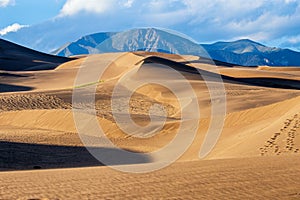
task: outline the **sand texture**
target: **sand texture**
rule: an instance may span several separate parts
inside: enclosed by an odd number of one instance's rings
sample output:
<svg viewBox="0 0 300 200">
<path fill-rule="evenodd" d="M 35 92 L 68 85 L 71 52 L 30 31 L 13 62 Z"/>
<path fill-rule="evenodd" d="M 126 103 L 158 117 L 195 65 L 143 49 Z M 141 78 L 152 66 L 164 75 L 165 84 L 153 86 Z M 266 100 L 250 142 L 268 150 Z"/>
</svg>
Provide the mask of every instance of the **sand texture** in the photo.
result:
<svg viewBox="0 0 300 200">
<path fill-rule="evenodd" d="M 101 54 L 58 63 L 58 67 L 36 71 L 14 68 L 16 70 L 0 71 L 0 171 L 0 199 L 134 199 L 179 199 L 300 199 L 300 103 L 300 70 L 296 67 L 290 68 L 284 67 L 272 68 L 264 66 L 253 68 L 245 68 L 219 62 L 217 66 L 205 59 L 193 56 L 183 56 L 154 53 L 136 52 L 138 53 L 121 53 Z M 195 137 L 191 145 L 177 161 L 165 169 L 145 174 L 134 174 L 119 172 L 100 162 L 89 153 L 79 135 L 74 119 L 72 100 L 73 91 L 79 91 L 82 97 L 90 97 L 95 88 L 95 119 L 115 146 L 132 152 L 141 153 L 138 161 L 122 160 L 111 164 L 133 167 L 146 165 L 161 159 L 167 158 L 169 154 L 147 154 L 161 149 L 172 141 L 183 123 L 186 138 L 191 137 L 196 119 L 198 128 L 195 133 Z M 205 77 L 198 75 L 197 70 L 206 73 L 208 77 L 215 77 L 216 69 L 221 73 L 226 99 L 226 112 L 223 129 L 217 143 L 207 157 L 200 159 L 199 153 L 212 119 L 212 104 L 221 100 L 221 95 L 211 99 L 210 92 L 218 92 L 218 88 L 208 88 Z M 122 107 L 128 93 L 136 84 L 148 80 L 170 82 L 176 90 L 176 94 L 166 87 L 156 84 L 148 84 L 138 88 L 131 96 L 128 108 L 130 116 L 135 123 L 146 128 L 138 129 L 130 129 L 131 125 L 127 123 L 128 116 L 123 114 Z M 89 148 L 108 153 L 118 153 L 118 149 L 96 143 L 102 138 L 87 132 L 84 136 L 91 141 Z M 156 135 L 151 135 L 151 130 L 157 130 L 162 118 L 159 108 L 150 110 L 157 104 L 164 106 L 166 122 Z M 194 92 L 196 96 L 190 97 L 184 82 L 172 72 L 178 71 Z M 75 84 L 77 73 L 86 68 L 92 74 L 83 74 L 81 84 Z M 92 80 L 92 75 L 98 73 L 99 69 L 107 67 L 98 83 Z M 122 126 L 127 130 L 131 130 L 129 135 L 119 128 L 113 113 L 119 114 Z M 193 105 L 195 101 L 199 104 L 200 115 L 198 119 Z M 182 105 L 188 120 L 182 120 Z M 155 116 L 150 122 L 149 109 Z M 115 95 L 114 90 L 117 84 L 120 90 Z M 112 107 L 112 95 L 115 99 Z"/>
</svg>

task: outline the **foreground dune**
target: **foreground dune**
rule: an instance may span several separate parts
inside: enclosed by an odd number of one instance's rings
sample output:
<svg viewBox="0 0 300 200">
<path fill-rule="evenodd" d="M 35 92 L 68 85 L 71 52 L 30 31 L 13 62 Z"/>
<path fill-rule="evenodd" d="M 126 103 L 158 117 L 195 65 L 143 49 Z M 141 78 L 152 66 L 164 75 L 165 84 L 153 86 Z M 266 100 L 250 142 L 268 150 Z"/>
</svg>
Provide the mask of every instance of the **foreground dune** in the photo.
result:
<svg viewBox="0 0 300 200">
<path fill-rule="evenodd" d="M 15 172 L 4 172 L 0 174 L 0 186 L 5 189 L 1 191 L 1 198 L 6 199 L 117 199 L 159 199 L 163 198 L 198 199 L 293 199 L 299 199 L 300 192 L 299 163 L 298 156 L 285 156 L 280 158 L 276 157 L 251 158 L 206 161 L 186 162 L 178 162 L 169 167 L 159 171 L 146 174 L 131 174 L 121 173 L 105 167 L 59 170 L 31 171 Z"/>
<path fill-rule="evenodd" d="M 0 172 L 1 187 L 10 187 L 1 192 L 0 196 L 5 199 L 17 198 L 30 199 L 69 199 L 81 197 L 86 199 L 121 197 L 135 198 L 148 195 L 152 198 L 176 197 L 221 198 L 229 197 L 237 199 L 241 197 L 252 198 L 271 198 L 286 199 L 299 197 L 299 172 L 298 167 L 300 148 L 300 82 L 297 68 L 288 68 L 273 70 L 266 67 L 254 68 L 244 68 L 229 66 L 225 63 L 218 63 L 218 67 L 213 69 L 213 64 L 199 57 L 170 55 L 157 53 L 153 54 L 139 52 L 137 53 L 119 53 L 96 55 L 80 58 L 63 64 L 54 70 L 6 72 L 0 74 L 0 154 L 0 169 L 7 172 Z M 157 172 L 140 175 L 120 173 L 106 167 L 89 153 L 80 137 L 88 137 L 90 148 L 111 154 L 118 152 L 118 148 L 113 148 L 97 143 L 101 137 L 88 133 L 79 135 L 72 110 L 72 98 L 73 90 L 88 98 L 94 95 L 89 91 L 95 91 L 95 110 L 97 122 L 101 125 L 106 135 L 116 146 L 131 152 L 141 153 L 137 163 L 126 159 L 110 165 L 126 165 L 130 166 L 145 165 L 156 161 L 165 155 L 146 154 L 159 150 L 173 140 L 183 122 L 187 124 L 185 131 L 186 137 L 190 137 L 194 124 L 195 108 L 190 106 L 196 101 L 199 105 L 201 114 L 198 120 L 196 136 L 191 145 L 179 159 L 172 166 Z M 222 93 L 218 93 L 212 100 L 210 95 L 219 89 L 213 87 L 208 91 L 208 85 L 214 83 L 213 79 L 206 80 L 196 72 L 206 73 L 208 77 L 215 77 L 216 69 L 221 73 L 224 84 L 226 99 L 226 113 L 223 129 L 216 145 L 207 157 L 200 159 L 199 153 L 211 121 L 213 101 L 221 101 Z M 129 108 L 130 116 L 135 123 L 149 128 L 134 130 L 129 135 L 120 130 L 112 113 L 114 108 L 122 114 L 122 105 L 132 83 L 140 83 L 148 79 L 172 83 L 176 90 L 176 94 L 165 87 L 155 84 L 148 84 L 138 88 L 130 97 Z M 156 130 L 162 119 L 158 110 L 152 110 L 156 117 L 150 121 L 149 111 L 152 106 L 157 104 L 164 105 L 167 122 L 156 135 L 152 136 L 148 130 Z M 181 73 L 195 93 L 195 97 L 191 98 L 182 80 L 171 74 L 172 69 Z M 101 68 L 109 66 L 99 81 L 91 81 L 91 76 Z M 77 85 L 76 76 L 81 68 L 90 70 L 91 74 L 83 74 L 83 82 Z M 111 99 L 117 83 L 120 88 L 113 108 Z M 185 121 L 181 119 L 182 112 L 182 105 L 191 119 Z M 120 115 L 126 129 L 131 127 L 126 122 L 128 115 Z M 12 170 L 31 170 L 34 169 L 49 169 L 44 171 L 25 171 L 17 172 Z M 57 170 L 48 170 L 54 168 L 70 168 Z M 19 182 L 25 183 L 15 189 Z M 77 167 L 95 167 L 77 169 Z M 9 180 L 16 180 L 9 185 Z M 149 186 L 141 189 L 141 185 Z M 262 185 L 257 184 L 258 179 Z"/>
<path fill-rule="evenodd" d="M 278 103 L 231 113 L 227 116 L 222 134 L 216 146 L 207 158 L 208 159 L 240 158 L 247 157 L 286 155 L 298 154 L 300 148 L 299 125 L 300 109 L 298 103 L 300 99 L 298 97 L 293 99 Z M 73 154 L 64 155 L 63 148 L 67 151 L 68 147 L 84 147 L 77 133 L 73 118 L 72 112 L 66 109 L 62 110 L 54 109 L 56 110 L 30 110 L 2 112 L 0 116 L 1 135 L 0 137 L 1 141 L 11 142 L 11 148 L 15 147 L 20 149 L 23 153 L 27 152 L 26 157 L 31 158 L 35 155 L 34 151 L 30 150 L 30 145 L 20 145 L 23 143 L 30 144 L 32 149 L 51 149 L 51 145 L 55 149 L 61 147 L 62 151 L 56 151 L 56 154 L 47 156 L 48 158 L 53 157 L 53 161 L 60 154 L 65 157 L 65 161 L 72 160 Z M 164 128 L 164 132 L 154 137 L 142 140 L 128 137 L 118 129 L 114 123 L 100 117 L 99 122 L 111 140 L 117 145 L 125 149 L 137 152 L 147 152 L 155 150 L 163 146 L 172 139 L 173 132 L 177 132 L 178 122 L 171 123 Z M 198 156 L 208 125 L 209 120 L 205 118 L 200 121 L 200 129 L 194 143 L 180 159 L 185 161 L 198 160 Z M 1 168 L 14 168 L 14 163 L 18 169 L 31 169 L 35 166 L 40 166 L 43 168 L 55 167 L 55 162 L 50 165 L 38 156 L 34 159 L 26 159 L 17 157 Z M 101 163 L 93 162 L 93 165 L 101 165 Z M 57 162 L 57 165 L 62 166 L 63 162 Z M 1 158 L 4 164 L 6 162 L 5 158 Z M 86 157 L 86 150 L 82 155 Z M 20 166 L 19 162 L 23 163 L 23 167 Z M 36 146 L 32 144 L 40 145 L 42 146 Z M 81 153 L 76 156 L 80 157 Z M 82 164 L 85 166 L 89 164 Z"/>
</svg>

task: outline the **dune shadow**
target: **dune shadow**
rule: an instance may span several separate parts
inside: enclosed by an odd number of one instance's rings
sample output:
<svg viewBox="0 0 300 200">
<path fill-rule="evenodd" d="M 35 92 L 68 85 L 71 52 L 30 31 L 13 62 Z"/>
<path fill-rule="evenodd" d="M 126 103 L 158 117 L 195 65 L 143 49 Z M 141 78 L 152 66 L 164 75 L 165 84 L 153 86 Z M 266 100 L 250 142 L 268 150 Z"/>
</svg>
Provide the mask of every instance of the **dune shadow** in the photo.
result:
<svg viewBox="0 0 300 200">
<path fill-rule="evenodd" d="M 262 77 L 258 77 L 252 78 L 254 77 L 244 78 L 237 78 L 229 76 L 223 75 L 218 74 L 201 69 L 190 66 L 183 63 L 177 62 L 163 58 L 155 56 L 151 56 L 144 59 L 144 63 L 152 63 L 165 65 L 170 67 L 178 71 L 183 72 L 200 75 L 199 78 L 203 80 L 204 75 L 205 76 L 205 80 L 217 80 L 221 80 L 225 82 L 240 84 L 252 86 L 256 86 L 274 88 L 287 89 L 291 89 L 300 90 L 300 81 L 296 80 L 277 78 Z"/>
<path fill-rule="evenodd" d="M 0 77 L 2 78 L 9 77 L 18 78 L 29 77 L 29 75 L 15 74 L 10 73 L 6 72 L 0 72 Z"/>
<path fill-rule="evenodd" d="M 300 90 L 300 81 L 288 79 L 276 78 L 263 77 L 261 78 L 231 78 L 230 76 L 230 80 L 240 83 L 248 85 L 265 87 L 281 89 L 289 89 Z"/>
<path fill-rule="evenodd" d="M 0 70 L 11 71 L 28 71 L 49 70 L 54 69 L 61 64 L 70 61 L 75 59 L 73 58 L 68 58 L 44 53 L 36 51 L 2 39 L 0 39 Z"/>
<path fill-rule="evenodd" d="M 227 67 L 231 68 L 234 67 L 242 67 L 241 65 L 233 64 L 225 62 L 212 59 L 206 58 L 201 58 L 201 59 L 193 61 L 180 62 L 183 64 L 210 64 L 218 66 Z M 258 67 L 256 66 L 250 66 L 253 67 Z M 249 67 L 248 65 L 247 67 Z"/>
<path fill-rule="evenodd" d="M 13 92 L 29 91 L 34 89 L 35 88 L 25 86 L 21 86 L 8 84 L 4 84 L 0 83 L 0 93 Z"/>
<path fill-rule="evenodd" d="M 21 170 L 43 169 L 66 168 L 88 167 L 95 166 L 104 166 L 104 164 L 99 161 L 90 154 L 88 150 L 84 147 L 58 146 L 35 144 L 20 143 L 10 142 L 0 142 L 0 171 Z M 149 163 L 150 159 L 145 156 L 141 154 L 136 154 L 135 159 L 128 160 L 115 158 L 113 162 L 109 163 L 109 165 L 125 165 L 136 164 Z M 93 151 L 97 151 L 109 156 L 113 156 L 118 155 L 119 150 L 115 149 L 103 148 L 97 148 L 89 147 L 89 149 Z"/>
</svg>

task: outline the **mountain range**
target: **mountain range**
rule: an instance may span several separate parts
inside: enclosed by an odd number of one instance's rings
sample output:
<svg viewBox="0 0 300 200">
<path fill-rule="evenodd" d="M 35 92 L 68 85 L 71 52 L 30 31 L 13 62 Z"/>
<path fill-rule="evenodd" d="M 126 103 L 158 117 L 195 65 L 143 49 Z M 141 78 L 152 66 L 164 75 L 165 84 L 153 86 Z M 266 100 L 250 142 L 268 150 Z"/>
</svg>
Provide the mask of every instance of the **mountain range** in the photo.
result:
<svg viewBox="0 0 300 200">
<path fill-rule="evenodd" d="M 288 49 L 283 49 L 272 47 L 268 47 L 264 45 L 248 39 L 244 39 L 232 42 L 218 42 L 211 44 L 200 44 L 188 38 L 179 34 L 159 29 L 151 28 L 146 28 L 142 29 L 138 29 L 122 32 L 104 32 L 88 35 L 81 38 L 74 42 L 69 43 L 51 53 L 61 56 L 70 56 L 84 54 L 91 54 L 113 52 L 142 51 L 162 52 L 169 53 L 191 55 L 195 55 L 205 57 L 209 57 L 215 60 L 245 66 L 256 66 L 260 65 L 277 66 L 300 66 L 300 52 L 293 51 Z"/>
</svg>

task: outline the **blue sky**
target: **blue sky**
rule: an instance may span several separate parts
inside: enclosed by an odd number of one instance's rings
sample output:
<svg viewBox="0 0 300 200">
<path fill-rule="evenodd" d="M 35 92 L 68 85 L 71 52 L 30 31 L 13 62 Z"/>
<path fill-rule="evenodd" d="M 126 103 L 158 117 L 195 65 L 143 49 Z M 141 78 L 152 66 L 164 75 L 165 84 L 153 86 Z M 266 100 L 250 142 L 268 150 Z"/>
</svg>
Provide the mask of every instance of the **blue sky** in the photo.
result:
<svg viewBox="0 0 300 200">
<path fill-rule="evenodd" d="M 0 0 L 0 28 L 3 28 L 12 24 L 15 23 L 31 25 L 45 21 L 52 18 L 57 15 L 57 14 L 65 3 L 65 1 L 61 0 L 13 0 L 15 1 Z"/>
<path fill-rule="evenodd" d="M 190 36 L 200 43 L 208 43 L 216 41 L 229 41 L 244 38 L 248 38 L 265 44 L 271 46 L 276 46 L 284 48 L 290 48 L 300 51 L 300 1 L 296 0 L 191 0 L 0 0 L 0 35 L 4 38 L 29 47 L 44 51 L 50 51 L 64 44 L 75 40 L 84 35 L 96 32 L 105 31 L 120 31 L 140 27 L 160 27 L 172 29 L 183 33 Z"/>
</svg>

